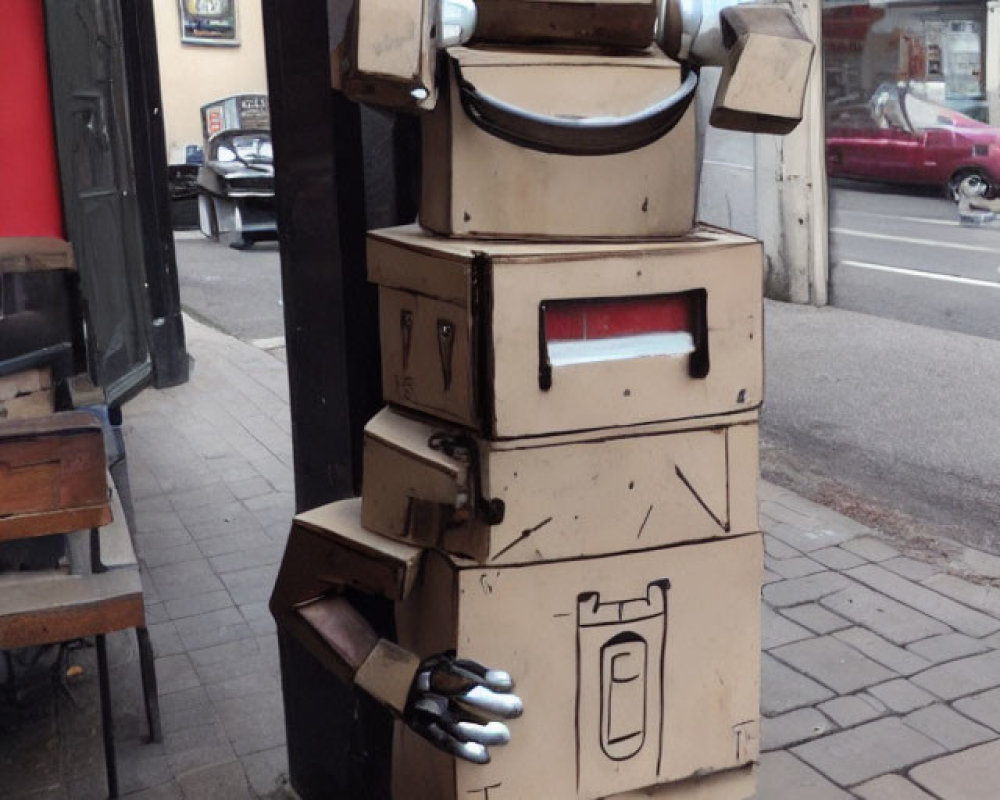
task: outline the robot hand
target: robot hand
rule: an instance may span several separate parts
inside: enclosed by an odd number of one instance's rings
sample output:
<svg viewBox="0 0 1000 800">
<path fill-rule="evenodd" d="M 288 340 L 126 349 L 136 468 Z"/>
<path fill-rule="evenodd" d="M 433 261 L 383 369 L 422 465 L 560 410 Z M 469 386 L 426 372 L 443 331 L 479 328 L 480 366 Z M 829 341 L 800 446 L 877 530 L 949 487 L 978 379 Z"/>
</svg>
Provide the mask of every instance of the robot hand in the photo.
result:
<svg viewBox="0 0 1000 800">
<path fill-rule="evenodd" d="M 523 708 L 521 699 L 512 693 L 513 681 L 508 673 L 487 668 L 474 661 L 455 658 L 454 653 L 444 653 L 427 659 L 417 672 L 404 715 L 404 721 L 416 732 L 440 749 L 462 759 L 482 765 L 491 761 L 487 746 L 506 744 L 510 739 L 510 731 L 500 719 L 512 719 L 521 715 Z"/>
</svg>

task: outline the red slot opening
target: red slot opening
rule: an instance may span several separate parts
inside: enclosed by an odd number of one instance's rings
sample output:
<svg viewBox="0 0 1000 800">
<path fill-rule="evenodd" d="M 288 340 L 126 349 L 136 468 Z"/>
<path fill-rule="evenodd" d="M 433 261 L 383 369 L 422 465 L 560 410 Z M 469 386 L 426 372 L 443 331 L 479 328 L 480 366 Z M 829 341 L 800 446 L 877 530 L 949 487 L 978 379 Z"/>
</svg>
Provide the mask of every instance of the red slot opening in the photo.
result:
<svg viewBox="0 0 1000 800">
<path fill-rule="evenodd" d="M 690 293 L 638 298 L 552 301 L 545 302 L 543 308 L 546 341 L 575 341 L 639 335 L 647 333 L 692 332 L 692 305 Z"/>
</svg>

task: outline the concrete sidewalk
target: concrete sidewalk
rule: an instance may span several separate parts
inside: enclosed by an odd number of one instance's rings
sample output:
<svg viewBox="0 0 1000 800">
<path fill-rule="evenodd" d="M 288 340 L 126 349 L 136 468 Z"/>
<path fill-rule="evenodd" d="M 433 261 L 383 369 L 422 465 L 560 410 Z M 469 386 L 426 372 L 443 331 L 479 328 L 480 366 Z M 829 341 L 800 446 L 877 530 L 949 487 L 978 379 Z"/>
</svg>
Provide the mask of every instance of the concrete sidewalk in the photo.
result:
<svg viewBox="0 0 1000 800">
<path fill-rule="evenodd" d="M 189 384 L 165 391 L 148 390 L 126 406 L 124 427 L 135 512 L 135 540 L 142 565 L 150 630 L 156 651 L 165 739 L 162 744 L 143 744 L 137 666 L 128 635 L 113 636 L 113 682 L 123 795 L 134 798 L 195 800 L 290 796 L 274 627 L 266 606 L 294 508 L 285 366 L 271 354 L 187 319 L 188 343 L 197 363 Z M 955 546 L 905 550 L 855 522 L 767 483 L 763 485 L 761 510 L 768 552 L 763 623 L 763 749 L 758 800 L 821 800 L 856 797 L 872 800 L 994 800 L 1000 793 L 1000 600 L 991 582 L 1000 578 L 1000 559 Z M 0 795 L 6 798 L 101 798 L 104 793 L 94 671 L 83 653 L 88 677 L 74 688 L 82 709 L 54 702 L 52 718 L 15 739 L 0 731 Z"/>
</svg>

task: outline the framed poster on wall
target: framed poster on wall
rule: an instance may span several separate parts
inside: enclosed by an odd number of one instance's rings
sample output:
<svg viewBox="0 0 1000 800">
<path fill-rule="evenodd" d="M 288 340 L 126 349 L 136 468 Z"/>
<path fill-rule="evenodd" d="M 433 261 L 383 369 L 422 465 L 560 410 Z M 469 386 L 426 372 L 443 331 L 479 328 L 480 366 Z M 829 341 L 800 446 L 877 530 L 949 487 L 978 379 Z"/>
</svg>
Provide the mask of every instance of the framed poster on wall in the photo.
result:
<svg viewBox="0 0 1000 800">
<path fill-rule="evenodd" d="M 239 44 L 236 21 L 236 0 L 179 0 L 181 28 L 181 39 L 183 43 L 193 44 L 234 46 Z"/>
</svg>

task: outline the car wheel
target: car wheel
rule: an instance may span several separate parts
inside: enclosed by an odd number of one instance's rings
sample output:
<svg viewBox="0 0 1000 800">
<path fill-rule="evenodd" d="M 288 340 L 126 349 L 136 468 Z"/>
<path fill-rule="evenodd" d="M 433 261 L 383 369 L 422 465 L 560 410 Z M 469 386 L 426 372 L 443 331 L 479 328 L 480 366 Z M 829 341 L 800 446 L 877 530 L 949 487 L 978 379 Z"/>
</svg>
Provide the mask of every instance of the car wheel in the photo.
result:
<svg viewBox="0 0 1000 800">
<path fill-rule="evenodd" d="M 950 178 L 945 187 L 945 195 L 952 201 L 957 203 L 960 199 L 959 188 L 962 181 L 972 176 L 977 176 L 992 187 L 996 186 L 992 179 L 984 170 L 976 168 L 967 168 L 957 170 Z"/>
</svg>

